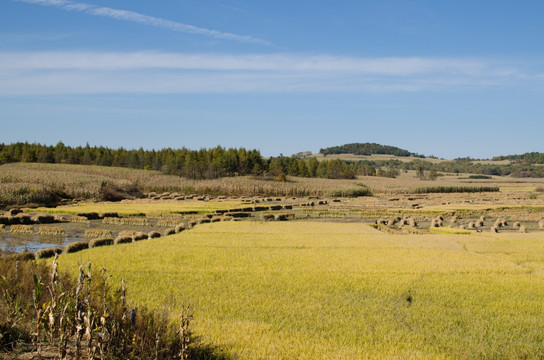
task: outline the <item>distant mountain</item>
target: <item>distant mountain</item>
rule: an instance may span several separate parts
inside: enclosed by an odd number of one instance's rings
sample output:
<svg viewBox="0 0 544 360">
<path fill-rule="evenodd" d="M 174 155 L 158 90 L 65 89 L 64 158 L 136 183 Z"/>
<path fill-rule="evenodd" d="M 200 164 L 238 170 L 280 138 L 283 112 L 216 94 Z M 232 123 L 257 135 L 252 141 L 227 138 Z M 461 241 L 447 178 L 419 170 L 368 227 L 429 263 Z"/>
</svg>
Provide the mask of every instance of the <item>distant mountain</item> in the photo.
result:
<svg viewBox="0 0 544 360">
<path fill-rule="evenodd" d="M 516 162 L 528 164 L 544 164 L 544 153 L 536 152 L 530 152 L 525 154 L 517 155 L 511 155 L 494 157 L 492 160 L 500 161 L 501 160 L 510 160 Z"/>
<path fill-rule="evenodd" d="M 382 145 L 374 143 L 352 143 L 339 146 L 331 147 L 323 149 L 320 149 L 320 153 L 324 155 L 337 154 L 348 154 L 363 155 L 384 154 L 398 156 L 403 157 L 407 157 L 411 156 L 424 158 L 423 155 L 416 154 L 400 148 L 392 146 Z"/>
</svg>

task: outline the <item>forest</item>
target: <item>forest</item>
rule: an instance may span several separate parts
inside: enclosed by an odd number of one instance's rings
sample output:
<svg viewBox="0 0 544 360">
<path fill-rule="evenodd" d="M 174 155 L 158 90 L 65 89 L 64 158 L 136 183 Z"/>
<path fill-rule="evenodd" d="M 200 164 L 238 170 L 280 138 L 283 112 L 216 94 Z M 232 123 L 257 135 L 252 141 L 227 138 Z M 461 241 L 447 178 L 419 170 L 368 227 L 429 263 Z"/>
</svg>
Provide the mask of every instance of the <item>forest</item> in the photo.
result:
<svg viewBox="0 0 544 360">
<path fill-rule="evenodd" d="M 324 155 L 337 154 L 346 154 L 363 155 L 384 154 L 397 156 L 404 157 L 414 156 L 415 157 L 425 157 L 408 151 L 397 147 L 377 144 L 375 143 L 352 143 L 339 146 L 329 147 L 324 149 L 320 149 L 320 153 Z"/>
<path fill-rule="evenodd" d="M 367 160 L 349 161 L 334 159 L 318 161 L 315 157 L 283 156 L 265 158 L 255 149 L 217 147 L 208 149 L 192 150 L 183 147 L 178 149 L 166 148 L 159 150 L 146 150 L 142 148 L 129 150 L 123 148 L 113 149 L 101 146 L 85 146 L 69 147 L 60 142 L 53 146 L 34 143 L 20 142 L 11 144 L 0 144 L 0 164 L 15 162 L 28 162 L 91 165 L 122 167 L 157 171 L 190 179 L 213 179 L 225 177 L 250 175 L 279 180 L 285 180 L 285 176 L 312 177 L 335 179 L 352 179 L 358 176 L 372 176 L 395 177 L 402 171 L 415 170 L 420 177 L 434 177 L 444 173 L 463 173 L 487 175 L 544 178 L 544 154 L 535 152 L 521 155 L 514 155 L 497 157 L 492 160 L 510 160 L 511 164 L 491 163 L 483 163 L 470 158 L 460 158 L 447 161 L 431 162 L 421 156 L 399 148 L 375 144 L 349 144 L 333 148 L 322 149 L 321 154 L 335 154 L 350 150 L 356 150 L 353 145 L 362 152 L 374 154 L 387 154 L 404 157 L 409 156 L 420 157 L 411 161 L 389 160 Z"/>
</svg>

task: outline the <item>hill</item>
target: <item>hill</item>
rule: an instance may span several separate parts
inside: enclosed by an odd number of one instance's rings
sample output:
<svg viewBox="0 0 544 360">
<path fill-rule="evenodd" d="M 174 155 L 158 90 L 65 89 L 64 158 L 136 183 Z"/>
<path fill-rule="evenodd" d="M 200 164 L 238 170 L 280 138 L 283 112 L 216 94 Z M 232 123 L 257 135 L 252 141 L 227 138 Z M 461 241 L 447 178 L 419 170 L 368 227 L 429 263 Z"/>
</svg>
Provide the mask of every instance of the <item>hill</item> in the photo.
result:
<svg viewBox="0 0 544 360">
<path fill-rule="evenodd" d="M 398 156 L 403 157 L 410 157 L 410 156 L 423 158 L 424 156 L 412 153 L 407 150 L 392 146 L 382 145 L 374 143 L 352 143 L 339 146 L 331 147 L 323 149 L 320 149 L 320 153 L 324 155 L 337 154 L 344 154 L 365 155 L 367 156 L 375 154 L 382 154 Z"/>
<path fill-rule="evenodd" d="M 544 164 L 544 153 L 536 152 L 528 152 L 530 153 L 526 153 L 519 155 L 511 155 L 494 157 L 493 160 L 509 160 L 520 163 L 529 164 Z"/>
</svg>

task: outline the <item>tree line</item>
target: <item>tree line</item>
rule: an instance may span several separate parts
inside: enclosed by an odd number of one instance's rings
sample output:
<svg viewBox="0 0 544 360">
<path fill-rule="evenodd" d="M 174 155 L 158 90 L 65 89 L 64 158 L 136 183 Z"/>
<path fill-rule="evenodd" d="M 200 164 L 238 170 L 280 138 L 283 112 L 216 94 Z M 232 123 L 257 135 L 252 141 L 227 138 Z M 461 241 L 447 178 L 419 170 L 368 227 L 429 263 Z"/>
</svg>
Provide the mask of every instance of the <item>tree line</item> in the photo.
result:
<svg viewBox="0 0 544 360">
<path fill-rule="evenodd" d="M 530 152 L 519 155 L 511 155 L 494 157 L 493 160 L 510 160 L 518 163 L 531 164 L 544 164 L 544 153 L 538 152 Z"/>
<path fill-rule="evenodd" d="M 155 170 L 168 174 L 194 179 L 213 179 L 223 177 L 240 175 L 271 176 L 275 178 L 281 175 L 287 175 L 305 177 L 316 177 L 336 179 L 351 179 L 358 175 L 376 175 L 376 169 L 368 163 L 348 163 L 338 160 L 327 160 L 319 162 L 315 158 L 301 159 L 294 156 L 288 157 L 281 156 L 264 159 L 258 150 L 248 150 L 244 148 L 230 148 L 226 149 L 220 146 L 208 149 L 190 150 L 186 148 L 176 149 L 167 148 L 159 150 L 146 150 L 142 148 L 135 150 L 128 150 L 123 148 L 113 149 L 105 147 L 87 146 L 69 147 L 60 142 L 53 146 L 24 142 L 20 142 L 12 144 L 0 144 L 0 164 L 12 162 L 28 162 L 91 165 L 123 167 L 136 169 Z"/>
<path fill-rule="evenodd" d="M 367 156 L 375 154 L 384 154 L 397 156 L 404 157 L 414 156 L 415 157 L 424 157 L 422 156 L 397 147 L 377 144 L 378 143 L 352 143 L 339 146 L 329 147 L 324 149 L 320 149 L 320 153 L 324 155 L 337 154 L 344 154 L 365 155 Z"/>
<path fill-rule="evenodd" d="M 167 148 L 159 150 L 146 150 L 142 148 L 129 150 L 123 148 L 113 149 L 105 147 L 87 146 L 69 147 L 60 142 L 53 146 L 18 142 L 11 144 L 0 144 L 0 164 L 11 162 L 32 162 L 92 165 L 122 167 L 160 171 L 164 173 L 194 179 L 212 179 L 229 176 L 245 175 L 266 176 L 281 179 L 286 175 L 302 177 L 313 177 L 335 179 L 352 179 L 359 175 L 366 176 L 397 177 L 401 171 L 415 170 L 419 177 L 426 172 L 434 177 L 437 172 L 460 173 L 521 177 L 544 177 L 544 167 L 536 163 L 519 162 L 510 164 L 494 164 L 477 162 L 470 158 L 463 158 L 435 163 L 421 159 L 404 162 L 399 160 L 347 161 L 336 159 L 318 161 L 315 157 L 303 158 L 296 156 L 282 156 L 265 158 L 255 149 L 217 147 L 208 149 L 192 150 L 185 148 L 177 149 Z M 536 161 L 539 153 L 530 153 L 521 156 Z"/>
</svg>

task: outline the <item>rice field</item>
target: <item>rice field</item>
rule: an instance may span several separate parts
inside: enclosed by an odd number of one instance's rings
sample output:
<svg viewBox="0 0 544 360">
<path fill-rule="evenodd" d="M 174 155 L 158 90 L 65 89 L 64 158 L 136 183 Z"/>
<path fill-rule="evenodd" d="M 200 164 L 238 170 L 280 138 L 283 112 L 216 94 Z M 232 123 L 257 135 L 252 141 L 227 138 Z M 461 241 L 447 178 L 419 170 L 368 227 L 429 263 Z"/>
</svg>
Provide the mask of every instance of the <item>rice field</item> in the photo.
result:
<svg viewBox="0 0 544 360">
<path fill-rule="evenodd" d="M 78 214 L 79 213 L 90 213 L 94 212 L 99 214 L 106 213 L 115 213 L 125 216 L 162 214 L 165 213 L 188 213 L 192 212 L 203 213 L 211 213 L 217 210 L 228 210 L 249 204 L 241 201 L 214 201 L 210 202 L 198 201 L 163 201 L 159 202 L 155 201 L 142 199 L 143 200 L 126 200 L 122 202 L 113 202 L 81 203 L 74 205 L 59 206 L 54 208 L 45 208 L 31 209 L 35 211 L 53 213 Z"/>
<path fill-rule="evenodd" d="M 162 238 L 92 249 L 60 256 L 59 262 L 62 269 L 77 269 L 77 265 L 91 261 L 96 272 L 105 267 L 114 277 L 111 283 L 119 283 L 122 277 L 127 280 L 130 299 L 154 307 L 165 307 L 179 313 L 184 304 L 191 304 L 194 314 L 194 330 L 204 342 L 217 347 L 218 352 L 235 359 L 542 359 L 544 354 L 544 237 L 542 233 L 510 233 L 398 235 L 381 232 L 361 223 L 305 222 L 254 222 L 225 222 L 200 225 L 192 230 Z"/>
</svg>

